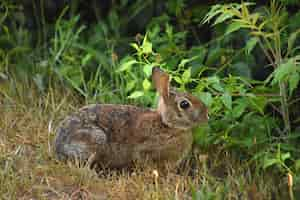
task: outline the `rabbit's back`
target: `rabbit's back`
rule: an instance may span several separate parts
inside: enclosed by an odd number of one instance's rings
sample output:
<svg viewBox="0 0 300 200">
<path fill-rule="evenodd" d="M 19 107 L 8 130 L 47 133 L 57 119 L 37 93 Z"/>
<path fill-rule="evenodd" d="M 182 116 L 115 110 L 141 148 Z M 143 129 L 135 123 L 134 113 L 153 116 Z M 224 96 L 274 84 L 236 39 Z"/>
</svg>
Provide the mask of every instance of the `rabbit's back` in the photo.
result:
<svg viewBox="0 0 300 200">
<path fill-rule="evenodd" d="M 87 161 L 92 155 L 94 162 L 105 167 L 114 167 L 119 168 L 130 165 L 135 161 L 139 161 L 147 159 L 158 161 L 168 161 L 177 163 L 187 154 L 191 147 L 192 143 L 192 135 L 190 131 L 186 131 L 170 128 L 163 123 L 159 114 L 155 111 L 138 107 L 125 105 L 96 104 L 84 107 L 77 112 L 63 120 L 57 131 L 57 136 L 55 140 L 55 150 L 58 158 L 63 160 L 72 158 Z"/>
<path fill-rule="evenodd" d="M 139 113 L 144 112 L 144 109 L 139 107 L 119 105 L 101 104 L 96 104 L 84 107 L 77 112 L 67 117 L 62 121 L 57 130 L 57 134 L 54 145 L 56 153 L 59 159 L 77 158 L 83 160 L 87 160 L 93 153 L 102 154 L 104 161 L 104 156 L 107 156 L 113 153 L 115 147 L 111 148 L 116 144 L 123 143 L 121 144 L 132 143 L 127 140 L 132 140 L 133 124 Z M 126 153 L 127 151 L 129 157 L 131 145 L 124 145 L 121 152 Z M 120 151 L 116 155 L 121 156 Z M 134 138 L 135 141 L 138 138 Z"/>
</svg>

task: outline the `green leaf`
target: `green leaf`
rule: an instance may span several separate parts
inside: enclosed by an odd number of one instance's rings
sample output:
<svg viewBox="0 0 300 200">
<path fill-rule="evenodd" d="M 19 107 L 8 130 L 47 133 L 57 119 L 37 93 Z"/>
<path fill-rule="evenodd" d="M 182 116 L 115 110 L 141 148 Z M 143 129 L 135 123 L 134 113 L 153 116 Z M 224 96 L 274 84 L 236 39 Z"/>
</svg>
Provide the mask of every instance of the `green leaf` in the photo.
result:
<svg viewBox="0 0 300 200">
<path fill-rule="evenodd" d="M 119 69 L 118 68 L 117 72 L 121 72 L 130 70 L 131 66 L 137 63 L 139 63 L 135 60 L 129 60 L 127 61 L 122 64 L 121 65 Z"/>
<path fill-rule="evenodd" d="M 79 83 L 67 77 L 65 77 L 67 81 L 71 84 L 73 88 L 77 90 L 79 93 L 85 97 L 89 96 L 88 95 L 86 92 L 81 89 L 79 84 L 77 84 Z"/>
<path fill-rule="evenodd" d="M 258 42 L 259 40 L 257 37 L 253 37 L 247 41 L 245 48 L 246 54 L 249 55 Z"/>
<path fill-rule="evenodd" d="M 183 67 L 188 63 L 198 58 L 200 56 L 194 56 L 188 59 L 182 59 L 179 65 L 177 66 L 182 67 Z"/>
<path fill-rule="evenodd" d="M 266 97 L 262 96 L 255 96 L 251 97 L 248 97 L 249 102 L 252 108 L 253 109 L 257 110 L 259 112 L 263 115 L 264 113 L 264 109 L 268 101 L 268 99 Z"/>
<path fill-rule="evenodd" d="M 296 73 L 293 73 L 290 77 L 288 81 L 289 81 L 289 94 L 291 95 L 293 91 L 297 88 L 299 82 L 300 76 L 299 77 L 299 72 L 294 72 Z"/>
<path fill-rule="evenodd" d="M 191 75 L 191 69 L 189 68 L 185 70 L 182 76 L 182 79 L 184 83 L 188 83 L 190 81 Z"/>
<path fill-rule="evenodd" d="M 210 84 L 219 84 L 220 82 L 220 81 L 219 77 L 215 76 L 211 76 L 207 78 L 207 82 Z"/>
<path fill-rule="evenodd" d="M 126 92 L 128 92 L 132 90 L 133 90 L 133 89 L 136 85 L 136 80 L 130 80 L 132 81 L 128 81 L 126 84 Z"/>
<path fill-rule="evenodd" d="M 230 67 L 230 71 L 233 75 L 241 77 L 245 77 L 251 79 L 251 70 L 249 66 L 246 62 L 239 62 L 232 64 Z"/>
<path fill-rule="evenodd" d="M 207 80 L 208 84 L 212 86 L 211 87 L 219 92 L 224 92 L 224 89 L 221 84 L 220 81 L 219 77 L 215 76 L 210 76 L 212 77 L 208 77 Z"/>
<path fill-rule="evenodd" d="M 147 38 L 147 33 L 145 36 L 141 47 L 144 54 L 148 54 L 152 53 L 152 43 L 149 42 Z"/>
<path fill-rule="evenodd" d="M 281 154 L 281 157 L 280 155 L 282 162 L 283 160 L 283 162 L 291 157 L 291 155 L 288 151 L 287 153 Z"/>
<path fill-rule="evenodd" d="M 209 52 L 206 60 L 205 65 L 209 67 L 213 65 L 219 61 L 221 57 L 222 56 L 223 56 L 226 51 L 227 50 L 219 47 L 215 47 L 217 48 L 212 48 Z"/>
<path fill-rule="evenodd" d="M 140 97 L 144 95 L 144 92 L 140 91 L 135 91 L 129 95 L 128 98 L 131 99 L 135 99 Z"/>
<path fill-rule="evenodd" d="M 270 159 L 265 159 L 263 165 L 263 169 L 265 169 L 269 167 L 278 163 L 280 162 L 276 159 L 272 158 Z"/>
<path fill-rule="evenodd" d="M 212 103 L 213 99 L 211 93 L 207 92 L 200 92 L 199 95 L 198 95 L 201 100 L 206 106 L 210 107 L 210 106 Z"/>
<path fill-rule="evenodd" d="M 83 73 L 79 67 L 74 68 L 73 66 L 61 66 L 63 67 L 59 68 L 59 74 L 65 78 L 70 82 L 72 82 L 72 85 L 76 85 L 75 84 L 79 87 L 82 83 L 82 81 Z"/>
<path fill-rule="evenodd" d="M 93 57 L 92 54 L 89 53 L 87 54 L 82 58 L 81 63 L 82 66 L 85 66 L 91 59 Z"/>
<path fill-rule="evenodd" d="M 217 83 L 213 84 L 212 83 L 212 88 L 218 91 L 219 92 L 224 92 L 224 89 L 220 83 L 217 84 Z"/>
<path fill-rule="evenodd" d="M 206 15 L 204 18 L 202 23 L 204 24 L 207 23 L 213 18 L 222 12 L 222 9 L 223 5 L 218 4 L 213 6 L 212 6 L 210 10 Z"/>
<path fill-rule="evenodd" d="M 203 145 L 202 146 L 206 145 L 206 146 L 211 144 L 212 141 L 211 141 L 213 137 L 212 137 L 210 133 L 208 124 L 204 124 L 206 125 L 202 125 L 194 128 L 193 131 L 194 142 L 199 145 Z"/>
<path fill-rule="evenodd" d="M 274 74 L 274 78 L 272 82 L 272 84 L 274 84 L 284 80 L 287 76 L 293 74 L 293 73 L 297 73 L 296 71 L 297 69 L 293 59 L 288 59 L 288 61 L 284 63 L 282 63 L 275 69 Z"/>
<path fill-rule="evenodd" d="M 135 43 L 131 43 L 130 46 L 132 46 L 138 53 L 140 50 L 139 46 Z"/>
<path fill-rule="evenodd" d="M 151 85 L 151 83 L 148 79 L 144 79 L 143 84 L 144 91 L 145 89 L 146 91 L 150 89 Z"/>
<path fill-rule="evenodd" d="M 291 33 L 288 39 L 288 47 L 287 52 L 289 53 L 291 52 L 297 37 L 298 37 L 299 32 L 300 34 L 300 29 L 296 30 L 295 32 Z"/>
<path fill-rule="evenodd" d="M 152 69 L 154 66 L 154 64 L 147 64 L 143 66 L 143 71 L 147 77 L 150 77 L 152 73 Z"/>
<path fill-rule="evenodd" d="M 238 21 L 234 22 L 233 22 L 227 26 L 227 28 L 225 32 L 225 35 L 227 35 L 238 30 L 242 28 L 242 23 Z"/>
<path fill-rule="evenodd" d="M 144 54 L 148 54 L 152 53 L 152 43 L 149 42 L 145 42 L 147 43 L 143 44 L 142 48 L 143 46 L 143 52 Z"/>
<path fill-rule="evenodd" d="M 231 110 L 232 108 L 232 98 L 230 94 L 228 94 L 230 93 L 226 91 L 221 97 L 221 99 L 226 108 Z"/>
<path fill-rule="evenodd" d="M 233 112 L 232 110 L 233 115 L 235 118 L 239 118 L 245 111 L 247 107 L 247 102 L 243 99 L 239 99 L 238 103 L 239 104 L 233 107 Z"/>
<path fill-rule="evenodd" d="M 173 28 L 168 22 L 165 26 L 165 31 L 168 37 L 168 38 L 172 40 L 173 38 Z"/>
<path fill-rule="evenodd" d="M 177 83 L 182 84 L 183 82 L 181 78 L 177 76 L 174 76 L 172 77 Z"/>
<path fill-rule="evenodd" d="M 227 13 L 223 13 L 219 16 L 217 18 L 213 24 L 213 26 L 214 26 L 225 21 L 226 20 L 231 18 L 235 15 L 233 13 L 225 12 Z"/>
</svg>

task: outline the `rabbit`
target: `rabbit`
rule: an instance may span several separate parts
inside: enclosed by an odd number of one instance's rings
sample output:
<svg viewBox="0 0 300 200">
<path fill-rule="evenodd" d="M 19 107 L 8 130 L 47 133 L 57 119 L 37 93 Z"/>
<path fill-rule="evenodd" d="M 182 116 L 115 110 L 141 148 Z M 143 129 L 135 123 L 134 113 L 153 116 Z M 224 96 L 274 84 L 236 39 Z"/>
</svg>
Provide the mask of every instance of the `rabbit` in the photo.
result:
<svg viewBox="0 0 300 200">
<path fill-rule="evenodd" d="M 201 101 L 191 94 L 183 92 L 179 92 L 169 86 L 169 75 L 158 67 L 153 67 L 152 72 L 152 80 L 159 95 L 158 105 L 156 110 L 137 107 L 129 105 L 95 104 L 86 106 L 82 108 L 77 112 L 67 117 L 62 121 L 57 129 L 57 134 L 54 143 L 55 152 L 59 160 L 76 159 L 87 161 L 91 158 L 96 165 L 106 168 L 123 168 L 132 166 L 136 160 L 142 162 L 149 160 L 162 164 L 169 164 L 176 167 L 187 155 L 190 151 L 192 146 L 193 138 L 191 128 L 208 121 L 208 111 L 205 105 Z"/>
</svg>

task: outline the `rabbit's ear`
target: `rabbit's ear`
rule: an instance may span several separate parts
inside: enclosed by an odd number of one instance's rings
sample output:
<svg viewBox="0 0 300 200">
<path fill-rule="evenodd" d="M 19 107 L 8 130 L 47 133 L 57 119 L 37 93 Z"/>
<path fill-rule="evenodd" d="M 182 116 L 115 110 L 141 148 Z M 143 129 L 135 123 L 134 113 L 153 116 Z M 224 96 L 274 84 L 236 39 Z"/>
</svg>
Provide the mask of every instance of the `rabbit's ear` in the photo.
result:
<svg viewBox="0 0 300 200">
<path fill-rule="evenodd" d="M 168 99 L 169 95 L 169 75 L 163 71 L 158 67 L 154 67 L 152 70 L 152 80 L 154 84 L 156 89 L 162 98 L 166 101 Z"/>
</svg>

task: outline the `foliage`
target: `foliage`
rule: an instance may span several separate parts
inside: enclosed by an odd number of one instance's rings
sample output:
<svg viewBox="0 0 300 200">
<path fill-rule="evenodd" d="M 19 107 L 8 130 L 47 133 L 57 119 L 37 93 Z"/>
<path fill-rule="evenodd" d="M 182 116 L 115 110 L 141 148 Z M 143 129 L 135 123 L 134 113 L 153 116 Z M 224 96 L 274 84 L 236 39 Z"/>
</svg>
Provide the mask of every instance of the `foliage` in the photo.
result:
<svg viewBox="0 0 300 200">
<path fill-rule="evenodd" d="M 74 93 L 76 97 L 85 103 L 95 102 L 130 103 L 153 107 L 157 99 L 151 83 L 151 71 L 154 66 L 160 66 L 171 74 L 171 84 L 179 90 L 191 92 L 200 98 L 209 108 L 210 119 L 208 125 L 195 128 L 195 144 L 206 150 L 215 145 L 221 150 L 228 151 L 251 167 L 258 173 L 279 172 L 283 175 L 292 174 L 296 182 L 300 181 L 299 132 L 300 112 L 299 93 L 300 69 L 299 63 L 300 11 L 294 11 L 293 6 L 299 6 L 298 1 L 284 0 L 278 1 L 272 0 L 266 5 L 258 1 L 239 3 L 219 3 L 211 6 L 182 0 L 154 1 L 127 1 L 113 2 L 105 12 L 101 13 L 105 8 L 91 5 L 87 10 L 95 16 L 95 20 L 87 20 L 85 11 L 79 9 L 82 2 L 78 0 L 63 6 L 53 22 L 47 18 L 46 9 L 41 5 L 35 7 L 34 13 L 41 13 L 36 19 L 37 29 L 28 28 L 28 15 L 21 2 L 4 0 L 0 2 L 1 13 L 0 18 L 0 84 L 0 96 L 11 103 L 28 95 L 29 88 L 34 88 L 39 94 L 47 96 L 51 90 L 63 88 Z M 218 198 L 209 187 L 200 189 L 194 188 L 192 193 L 195 198 Z M 226 190 L 226 184 L 221 188 Z"/>
</svg>

